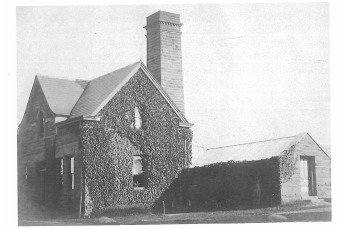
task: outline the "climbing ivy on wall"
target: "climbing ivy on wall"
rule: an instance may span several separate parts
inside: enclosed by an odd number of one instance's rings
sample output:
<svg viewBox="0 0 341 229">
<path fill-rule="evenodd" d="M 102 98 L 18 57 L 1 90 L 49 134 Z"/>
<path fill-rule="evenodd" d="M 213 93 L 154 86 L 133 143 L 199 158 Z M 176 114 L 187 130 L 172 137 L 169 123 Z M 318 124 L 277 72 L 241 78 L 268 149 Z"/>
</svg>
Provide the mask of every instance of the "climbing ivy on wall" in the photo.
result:
<svg viewBox="0 0 341 229">
<path fill-rule="evenodd" d="M 175 113 L 162 96 L 140 69 L 129 81 L 98 114 L 101 118 L 100 122 L 84 121 L 80 127 L 80 134 L 82 151 L 83 171 L 93 204 L 94 210 L 116 207 L 133 205 L 139 203 L 144 205 L 151 206 L 169 186 L 178 175 L 182 169 L 188 166 L 191 160 L 191 150 L 189 146 L 192 140 L 192 133 L 189 129 L 179 127 L 180 118 Z M 144 159 L 146 183 L 145 190 L 134 190 L 132 170 L 133 162 L 133 155 L 141 155 Z M 132 128 L 134 120 L 134 112 L 135 106 L 139 108 L 143 122 L 142 129 L 138 130 Z"/>
<path fill-rule="evenodd" d="M 282 153 L 283 154 L 279 157 L 280 173 L 280 182 L 283 183 L 284 183 L 290 180 L 293 175 L 295 170 L 295 166 L 297 162 L 298 158 L 297 154 L 295 152 L 295 147 L 294 145 L 291 147 Z"/>
</svg>

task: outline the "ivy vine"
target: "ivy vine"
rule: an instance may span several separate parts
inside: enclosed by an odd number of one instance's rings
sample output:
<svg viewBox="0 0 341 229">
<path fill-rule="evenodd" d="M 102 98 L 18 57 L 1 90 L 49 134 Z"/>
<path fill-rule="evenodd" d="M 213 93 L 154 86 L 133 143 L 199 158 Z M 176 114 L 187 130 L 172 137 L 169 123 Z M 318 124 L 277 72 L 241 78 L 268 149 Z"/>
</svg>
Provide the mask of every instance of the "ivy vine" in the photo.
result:
<svg viewBox="0 0 341 229">
<path fill-rule="evenodd" d="M 297 162 L 298 158 L 297 154 L 295 152 L 295 144 L 288 149 L 289 150 L 284 151 L 280 157 L 279 156 L 280 174 L 280 181 L 281 183 L 285 183 L 290 180 L 293 175 L 295 171 L 295 166 Z"/>
<path fill-rule="evenodd" d="M 98 122 L 84 121 L 80 127 L 80 136 L 82 149 L 83 171 L 92 202 L 94 210 L 133 205 L 137 203 L 150 206 L 157 200 L 179 174 L 183 168 L 188 167 L 191 160 L 191 151 L 184 147 L 192 142 L 192 130 L 185 128 L 179 127 L 180 119 L 141 70 L 139 70 L 121 89 L 98 114 L 102 120 Z M 132 170 L 134 155 L 141 155 L 145 159 L 146 173 L 146 186 L 144 190 L 134 190 Z M 131 128 L 134 117 L 134 107 L 138 107 L 141 112 L 142 122 L 142 128 L 138 130 Z"/>
</svg>

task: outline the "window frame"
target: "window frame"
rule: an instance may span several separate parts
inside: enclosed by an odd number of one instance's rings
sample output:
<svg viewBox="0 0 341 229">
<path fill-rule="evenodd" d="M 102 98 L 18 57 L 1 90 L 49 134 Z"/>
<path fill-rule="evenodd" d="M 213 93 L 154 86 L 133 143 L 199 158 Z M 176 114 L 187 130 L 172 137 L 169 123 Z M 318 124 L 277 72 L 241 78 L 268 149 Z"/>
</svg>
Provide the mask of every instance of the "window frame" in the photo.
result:
<svg viewBox="0 0 341 229">
<path fill-rule="evenodd" d="M 147 185 L 146 173 L 145 158 L 141 155 L 134 155 L 132 156 L 133 162 L 132 172 L 133 180 L 133 189 L 136 190 L 142 190 L 146 189 Z M 134 168 L 136 168 L 135 163 L 138 160 L 140 160 L 140 163 L 141 171 L 139 172 L 134 171 Z M 134 180 L 136 180 L 136 178 L 143 181 L 142 186 L 136 186 Z M 138 178 L 139 176 L 143 177 L 139 179 Z"/>
<path fill-rule="evenodd" d="M 37 139 L 41 139 L 45 137 L 45 114 L 43 110 L 41 109 L 39 109 L 37 113 L 36 120 L 36 137 Z"/>
<path fill-rule="evenodd" d="M 138 106 L 135 106 L 134 111 L 134 129 L 139 130 L 141 130 L 143 125 L 143 121 L 142 119 L 140 110 Z"/>
<path fill-rule="evenodd" d="M 71 183 L 70 188 L 72 190 L 74 190 L 75 186 L 75 172 L 74 174 L 75 169 L 74 169 L 75 167 L 74 158 L 75 160 L 74 156 L 71 156 L 70 159 L 70 180 L 71 178 L 70 183 Z"/>
</svg>

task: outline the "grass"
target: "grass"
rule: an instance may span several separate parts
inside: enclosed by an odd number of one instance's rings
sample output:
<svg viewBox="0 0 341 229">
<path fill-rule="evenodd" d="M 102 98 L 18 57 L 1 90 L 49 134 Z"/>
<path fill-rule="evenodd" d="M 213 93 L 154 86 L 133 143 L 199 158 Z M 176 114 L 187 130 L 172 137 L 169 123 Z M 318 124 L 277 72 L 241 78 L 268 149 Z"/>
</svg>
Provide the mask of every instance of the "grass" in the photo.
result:
<svg viewBox="0 0 341 229">
<path fill-rule="evenodd" d="M 123 208 L 119 210 L 115 209 L 107 209 L 99 214 L 93 214 L 90 219 L 83 219 L 77 218 L 77 215 L 54 215 L 54 217 L 27 218 L 24 218 L 19 225 L 85 225 L 118 224 L 129 225 L 133 224 L 137 225 L 144 224 L 195 224 L 199 223 L 203 224 L 212 223 L 262 223 L 266 222 L 311 221 L 331 221 L 331 204 L 327 202 L 314 203 L 300 202 L 291 204 L 273 207 L 243 210 L 217 211 L 203 212 L 197 212 L 174 214 L 151 214 L 149 209 L 138 206 L 131 208 Z M 45 216 L 51 216 L 49 215 L 45 214 Z"/>
</svg>

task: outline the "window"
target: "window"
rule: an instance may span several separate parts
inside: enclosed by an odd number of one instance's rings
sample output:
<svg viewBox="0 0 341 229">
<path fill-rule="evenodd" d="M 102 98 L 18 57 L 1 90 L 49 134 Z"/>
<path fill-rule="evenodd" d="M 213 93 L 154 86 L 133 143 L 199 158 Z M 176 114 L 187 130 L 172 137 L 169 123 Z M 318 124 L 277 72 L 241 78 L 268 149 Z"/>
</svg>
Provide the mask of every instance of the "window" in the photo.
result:
<svg viewBox="0 0 341 229">
<path fill-rule="evenodd" d="M 62 177 L 63 173 L 63 158 L 61 158 L 60 161 L 60 174 Z"/>
<path fill-rule="evenodd" d="M 74 157 L 71 157 L 70 160 L 70 166 L 71 168 L 70 167 L 71 181 L 71 189 L 74 189 Z"/>
<path fill-rule="evenodd" d="M 132 170 L 133 178 L 133 183 L 134 189 L 143 189 L 145 186 L 145 174 L 143 166 L 143 161 L 141 156 L 133 156 L 133 166 Z"/>
<path fill-rule="evenodd" d="M 38 139 L 44 137 L 44 115 L 43 111 L 39 111 L 37 117 L 37 137 Z"/>
<path fill-rule="evenodd" d="M 138 107 L 135 107 L 135 129 L 141 129 L 142 127 L 142 120 L 139 109 Z"/>
<path fill-rule="evenodd" d="M 73 190 L 75 186 L 74 167 L 74 157 L 67 157 L 63 158 L 66 159 L 62 162 L 64 165 L 64 169 L 60 172 L 66 175 L 64 177 L 66 180 L 63 181 L 63 185 L 65 183 L 67 191 L 68 190 Z"/>
<path fill-rule="evenodd" d="M 64 167 L 63 158 L 59 158 L 58 160 L 57 158 L 57 173 L 58 185 L 59 183 L 62 187 L 63 183 L 63 177 Z"/>
</svg>

